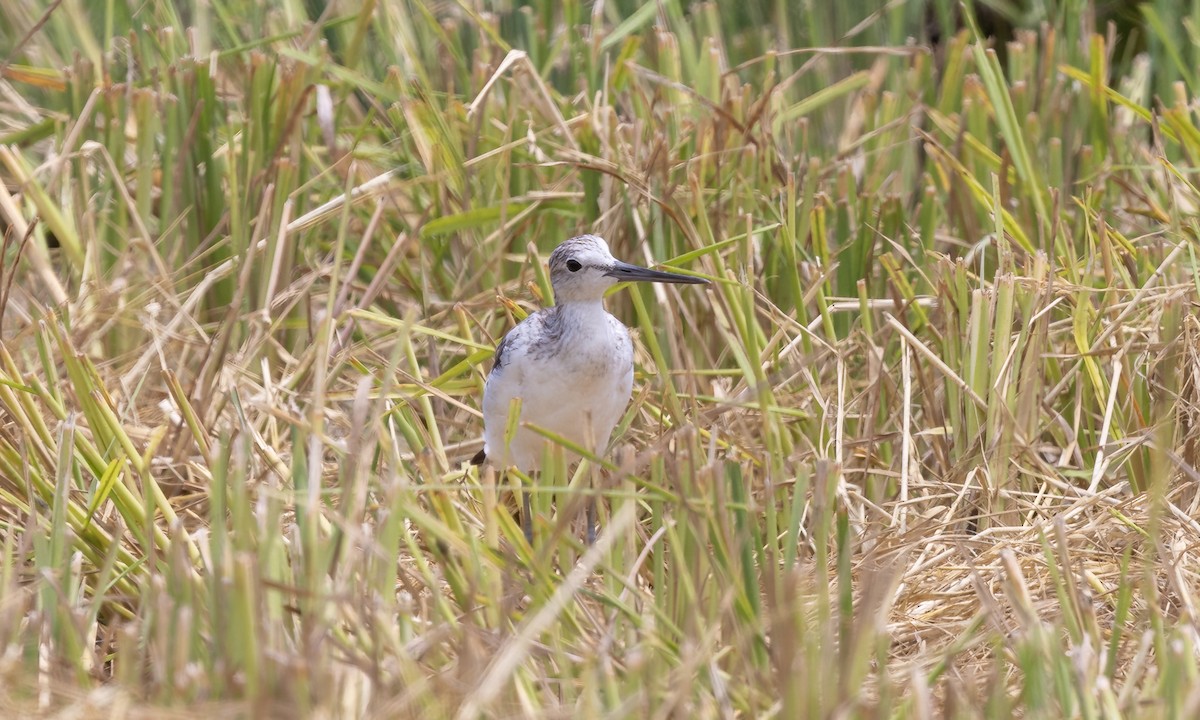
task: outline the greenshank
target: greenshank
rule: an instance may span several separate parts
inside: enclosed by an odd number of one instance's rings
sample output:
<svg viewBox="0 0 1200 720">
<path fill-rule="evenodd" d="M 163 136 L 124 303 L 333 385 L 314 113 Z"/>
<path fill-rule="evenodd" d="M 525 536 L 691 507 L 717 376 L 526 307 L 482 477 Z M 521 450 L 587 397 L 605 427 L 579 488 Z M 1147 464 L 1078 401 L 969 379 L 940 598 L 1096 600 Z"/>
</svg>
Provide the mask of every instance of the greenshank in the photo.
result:
<svg viewBox="0 0 1200 720">
<path fill-rule="evenodd" d="M 484 448 L 471 459 L 476 466 L 488 462 L 501 471 L 512 466 L 527 473 L 538 470 L 547 440 L 523 424 L 537 425 L 593 453 L 603 453 L 631 397 L 633 381 L 633 345 L 627 328 L 603 307 L 604 293 L 616 283 L 628 281 L 697 284 L 709 282 L 702 278 L 653 270 L 614 259 L 605 240 L 595 235 L 584 235 L 564 241 L 549 257 L 550 278 L 556 304 L 529 315 L 504 336 L 496 348 L 493 367 L 487 378 L 483 397 Z M 504 441 L 511 402 L 520 397 L 520 423 L 510 444 Z M 527 538 L 532 538 L 532 521 L 528 493 L 524 493 L 522 524 Z M 595 532 L 590 506 L 588 528 L 589 542 Z"/>
</svg>

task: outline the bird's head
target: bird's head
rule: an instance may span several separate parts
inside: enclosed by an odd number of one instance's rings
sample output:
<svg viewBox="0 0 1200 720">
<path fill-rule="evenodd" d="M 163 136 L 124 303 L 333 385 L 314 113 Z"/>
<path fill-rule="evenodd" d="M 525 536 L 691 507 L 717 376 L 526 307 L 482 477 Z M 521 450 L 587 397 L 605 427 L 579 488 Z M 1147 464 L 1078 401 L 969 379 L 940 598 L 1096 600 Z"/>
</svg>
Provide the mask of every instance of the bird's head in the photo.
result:
<svg viewBox="0 0 1200 720">
<path fill-rule="evenodd" d="M 550 276 L 556 303 L 583 302 L 600 300 L 608 289 L 618 282 L 635 281 L 693 284 L 707 284 L 707 279 L 653 270 L 617 260 L 611 253 L 605 240 L 595 235 L 583 235 L 565 241 L 554 250 L 549 259 Z"/>
</svg>

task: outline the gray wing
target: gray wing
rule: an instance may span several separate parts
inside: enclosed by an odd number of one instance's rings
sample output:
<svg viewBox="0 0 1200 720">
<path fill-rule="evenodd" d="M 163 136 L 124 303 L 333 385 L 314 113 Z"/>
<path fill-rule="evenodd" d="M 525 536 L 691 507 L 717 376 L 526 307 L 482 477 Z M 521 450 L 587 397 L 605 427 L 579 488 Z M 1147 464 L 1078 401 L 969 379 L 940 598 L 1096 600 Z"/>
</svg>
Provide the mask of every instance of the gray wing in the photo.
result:
<svg viewBox="0 0 1200 720">
<path fill-rule="evenodd" d="M 489 395 L 496 390 L 496 384 L 502 382 L 500 378 L 503 370 L 521 357 L 528 345 L 528 340 L 538 335 L 546 318 L 546 310 L 542 310 L 528 316 L 505 334 L 495 348 L 492 367 L 485 385 L 484 400 L 484 411 L 486 416 L 489 403 Z M 481 465 L 487 462 L 486 449 L 480 451 L 470 460 L 473 465 Z"/>
<path fill-rule="evenodd" d="M 494 351 L 493 360 L 493 364 L 489 374 L 489 378 L 503 368 L 504 364 L 504 358 L 508 343 L 513 334 L 511 331 L 503 336 Z M 472 457 L 470 461 L 472 465 L 480 466 L 487 462 L 487 458 L 486 449 L 481 449 Z"/>
<path fill-rule="evenodd" d="M 558 340 L 562 332 L 555 309 L 551 307 L 537 311 L 529 315 L 510 330 L 498 343 L 494 352 L 492 374 L 513 364 L 521 362 L 521 358 L 535 345 L 542 343 L 552 344 Z"/>
</svg>

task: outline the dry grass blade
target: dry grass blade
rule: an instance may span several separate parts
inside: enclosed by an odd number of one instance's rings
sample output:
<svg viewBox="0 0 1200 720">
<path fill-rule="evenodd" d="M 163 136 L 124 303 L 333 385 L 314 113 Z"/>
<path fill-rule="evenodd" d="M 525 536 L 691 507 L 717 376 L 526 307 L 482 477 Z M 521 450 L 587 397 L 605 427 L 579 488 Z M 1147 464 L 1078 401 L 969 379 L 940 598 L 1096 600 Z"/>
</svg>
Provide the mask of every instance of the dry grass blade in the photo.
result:
<svg viewBox="0 0 1200 720">
<path fill-rule="evenodd" d="M 1200 131 L 1193 81 L 1200 2 L 1182 3 L 1176 28 L 1159 5 L 1111 17 L 1102 3 L 1032 4 L 1017 18 L 945 2 L 739 3 L 370 2 L 109 0 L 103 3 L 0 2 L 0 657 L 0 715 L 19 717 L 187 717 L 191 708 L 243 717 L 1182 717 L 1200 707 L 1195 536 L 1200 530 L 1200 279 L 1194 249 Z M 702 292 L 620 287 L 605 302 L 634 332 L 635 392 L 608 450 L 574 467 L 554 452 L 533 487 L 465 464 L 479 446 L 481 392 L 498 337 L 551 298 L 545 254 L 569 235 L 603 233 L 617 255 L 713 280 Z M 602 530 L 594 546 L 582 542 L 581 509 L 595 501 Z M 536 506 L 538 535 L 528 544 L 515 516 L 524 496 Z"/>
</svg>

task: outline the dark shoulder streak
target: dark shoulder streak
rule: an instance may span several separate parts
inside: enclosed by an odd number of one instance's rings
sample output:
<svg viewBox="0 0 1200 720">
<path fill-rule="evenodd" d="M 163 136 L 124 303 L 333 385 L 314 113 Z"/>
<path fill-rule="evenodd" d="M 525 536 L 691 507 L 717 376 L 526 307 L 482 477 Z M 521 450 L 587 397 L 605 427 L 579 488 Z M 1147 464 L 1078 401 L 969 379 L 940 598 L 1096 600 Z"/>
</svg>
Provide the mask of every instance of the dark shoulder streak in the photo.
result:
<svg viewBox="0 0 1200 720">
<path fill-rule="evenodd" d="M 503 367 L 503 359 L 507 344 L 511 336 L 511 333 L 505 335 L 496 346 L 493 359 L 493 370 L 498 369 Z"/>
<path fill-rule="evenodd" d="M 542 324 L 535 344 L 530 348 L 530 352 L 540 357 L 557 353 L 566 331 L 558 306 L 553 306 L 540 311 Z"/>
</svg>

